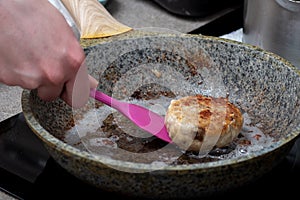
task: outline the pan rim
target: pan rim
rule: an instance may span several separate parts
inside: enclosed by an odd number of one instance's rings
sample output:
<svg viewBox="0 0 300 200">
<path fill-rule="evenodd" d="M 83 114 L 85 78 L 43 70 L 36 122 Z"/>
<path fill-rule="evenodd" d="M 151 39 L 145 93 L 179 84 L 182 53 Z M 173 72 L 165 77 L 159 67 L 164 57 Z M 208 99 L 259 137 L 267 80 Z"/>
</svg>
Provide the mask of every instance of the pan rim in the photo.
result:
<svg viewBox="0 0 300 200">
<path fill-rule="evenodd" d="M 300 124 L 292 132 L 288 133 L 285 137 L 278 141 L 273 143 L 270 147 L 254 152 L 252 152 L 247 155 L 241 157 L 209 162 L 192 164 L 171 166 L 172 165 L 162 166 L 157 166 L 141 163 L 137 163 L 113 159 L 106 156 L 94 155 L 88 152 L 82 151 L 77 148 L 58 139 L 41 126 L 33 115 L 29 105 L 30 104 L 29 100 L 30 90 L 24 89 L 22 93 L 21 102 L 25 119 L 27 123 L 36 135 L 48 145 L 57 150 L 69 155 L 73 155 L 77 157 L 91 161 L 96 165 L 102 165 L 104 164 L 121 168 L 126 168 L 134 170 L 143 171 L 156 170 L 171 171 L 200 170 L 210 170 L 218 167 L 236 165 L 247 161 L 253 158 L 259 157 L 278 149 L 296 138 L 300 135 Z M 205 40 L 216 40 L 219 42 L 226 43 L 230 45 L 236 45 L 240 46 L 264 53 L 264 54 L 282 62 L 288 67 L 294 70 L 300 77 L 300 71 L 287 60 L 271 52 L 264 50 L 259 47 L 228 39 L 211 36 L 187 34 L 180 34 L 180 37 L 199 37 Z M 160 34 L 141 35 L 137 37 L 159 37 L 163 36 L 168 37 L 173 36 L 178 38 L 178 35 L 158 33 Z M 112 37 L 104 40 L 99 40 L 94 46 L 103 43 L 107 43 L 112 41 L 116 41 L 116 37 Z M 131 35 L 117 36 L 117 40 L 130 39 Z M 91 45 L 85 48 L 93 47 Z"/>
</svg>

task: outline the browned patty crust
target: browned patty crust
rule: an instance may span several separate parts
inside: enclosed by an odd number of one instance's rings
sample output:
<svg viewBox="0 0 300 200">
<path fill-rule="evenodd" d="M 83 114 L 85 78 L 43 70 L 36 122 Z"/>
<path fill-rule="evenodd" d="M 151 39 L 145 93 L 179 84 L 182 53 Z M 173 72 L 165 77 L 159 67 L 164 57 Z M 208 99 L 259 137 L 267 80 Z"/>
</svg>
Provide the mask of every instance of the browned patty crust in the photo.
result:
<svg viewBox="0 0 300 200">
<path fill-rule="evenodd" d="M 240 109 L 230 102 L 229 102 L 228 98 L 223 97 L 217 98 L 198 94 L 198 95 L 184 97 L 176 100 L 172 100 L 166 113 L 165 122 L 169 135 L 173 142 L 183 149 L 186 150 L 203 153 L 204 152 L 208 152 L 214 147 L 223 147 L 229 144 L 240 133 L 244 120 Z"/>
</svg>

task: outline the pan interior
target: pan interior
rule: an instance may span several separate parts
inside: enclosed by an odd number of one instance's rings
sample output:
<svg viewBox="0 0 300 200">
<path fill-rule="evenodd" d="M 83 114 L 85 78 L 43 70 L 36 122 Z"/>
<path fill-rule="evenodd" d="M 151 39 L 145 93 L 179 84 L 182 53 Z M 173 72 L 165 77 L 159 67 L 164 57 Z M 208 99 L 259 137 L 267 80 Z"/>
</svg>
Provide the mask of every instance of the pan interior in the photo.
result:
<svg viewBox="0 0 300 200">
<path fill-rule="evenodd" d="M 229 145 L 221 149 L 213 148 L 211 152 L 204 156 L 182 151 L 176 145 L 168 144 L 139 129 L 123 116 L 114 110 L 102 104 L 91 99 L 83 109 L 73 110 L 60 101 L 46 104 L 39 99 L 33 91 L 31 97 L 31 105 L 35 116 L 45 129 L 62 141 L 82 150 L 101 156 L 106 156 L 117 160 L 156 165 L 174 165 L 191 164 L 246 157 L 261 151 L 267 152 L 291 139 L 298 133 L 293 132 L 299 125 L 299 75 L 293 68 L 274 55 L 237 43 L 233 43 L 229 41 L 189 36 L 176 36 L 151 36 L 136 38 L 128 38 L 103 43 L 85 48 L 87 56 L 86 62 L 89 68 L 90 74 L 100 81 L 97 89 L 117 99 L 142 105 L 160 114 L 164 115 L 171 100 L 190 95 L 201 94 L 217 97 L 226 97 L 243 111 L 245 120 L 243 128 L 238 138 Z"/>
</svg>

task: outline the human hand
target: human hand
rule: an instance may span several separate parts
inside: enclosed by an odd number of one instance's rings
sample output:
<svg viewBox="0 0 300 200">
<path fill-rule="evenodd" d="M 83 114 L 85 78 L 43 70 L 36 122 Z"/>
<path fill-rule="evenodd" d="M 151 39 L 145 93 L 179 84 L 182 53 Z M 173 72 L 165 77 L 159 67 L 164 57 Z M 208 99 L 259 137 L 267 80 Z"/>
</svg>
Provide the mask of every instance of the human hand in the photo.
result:
<svg viewBox="0 0 300 200">
<path fill-rule="evenodd" d="M 51 101 L 60 97 L 68 104 L 74 107 L 82 107 L 88 100 L 90 88 L 97 87 L 97 81 L 88 75 L 87 68 L 84 63 L 85 55 L 79 43 L 68 24 L 58 10 L 54 7 L 46 0 L 11 0 L 7 1 L 0 1 L 0 23 L 2 31 L 0 35 L 0 82 L 13 86 L 19 86 L 25 89 L 37 89 L 39 97 L 46 101 Z"/>
</svg>

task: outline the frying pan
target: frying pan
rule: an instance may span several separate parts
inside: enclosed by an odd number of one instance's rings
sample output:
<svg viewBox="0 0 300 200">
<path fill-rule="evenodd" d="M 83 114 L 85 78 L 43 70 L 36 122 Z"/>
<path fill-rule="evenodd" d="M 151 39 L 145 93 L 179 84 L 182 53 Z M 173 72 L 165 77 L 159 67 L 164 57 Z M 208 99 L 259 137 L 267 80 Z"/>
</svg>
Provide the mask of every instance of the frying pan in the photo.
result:
<svg viewBox="0 0 300 200">
<path fill-rule="evenodd" d="M 114 111 L 91 99 L 84 108 L 74 110 L 60 99 L 50 102 L 45 102 L 38 97 L 36 91 L 24 90 L 22 94 L 22 108 L 27 124 L 43 143 L 53 158 L 72 175 L 100 189 L 131 197 L 160 199 L 209 197 L 227 192 L 257 180 L 280 163 L 291 149 L 300 132 L 300 117 L 299 113 L 300 99 L 300 73 L 291 63 L 275 54 L 247 44 L 209 36 L 185 34 L 151 33 L 134 30 L 107 38 L 93 39 L 82 39 L 81 43 L 85 51 L 89 73 L 100 81 L 97 89 L 118 99 L 142 103 L 160 112 L 165 110 L 170 99 L 198 93 L 214 96 L 228 96 L 229 100 L 239 107 L 247 120 L 243 128 L 243 132 L 233 144 L 224 149 L 219 149 L 204 157 L 199 157 L 178 151 L 175 147 L 150 136 L 133 126 Z"/>
</svg>

